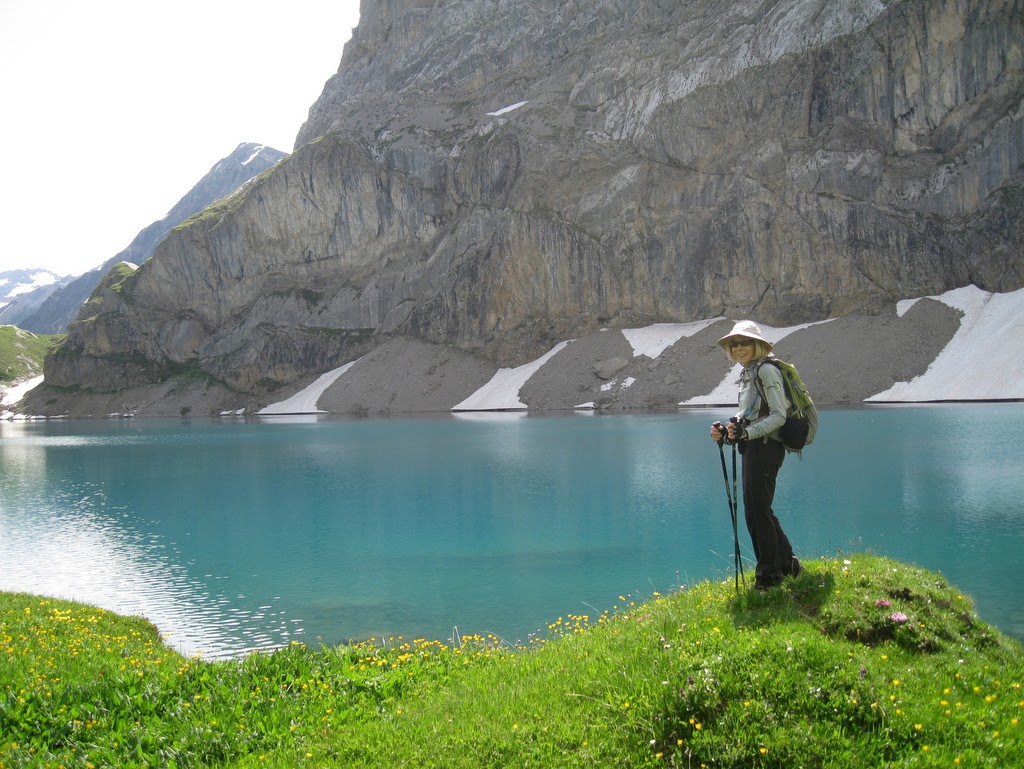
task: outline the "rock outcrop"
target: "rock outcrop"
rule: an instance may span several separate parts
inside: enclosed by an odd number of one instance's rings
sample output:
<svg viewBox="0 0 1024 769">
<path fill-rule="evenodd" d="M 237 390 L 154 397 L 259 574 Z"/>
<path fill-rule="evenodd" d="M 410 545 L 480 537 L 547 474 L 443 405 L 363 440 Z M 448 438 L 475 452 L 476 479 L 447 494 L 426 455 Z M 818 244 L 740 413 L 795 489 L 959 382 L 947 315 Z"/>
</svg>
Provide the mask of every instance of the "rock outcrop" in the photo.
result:
<svg viewBox="0 0 1024 769">
<path fill-rule="evenodd" d="M 542 412 L 575 410 L 620 411 L 735 404 L 738 376 L 716 341 L 734 326 L 731 320 L 720 318 L 681 324 L 657 324 L 637 329 L 602 329 L 556 345 L 542 357 L 515 368 L 498 369 L 494 363 L 450 345 L 431 344 L 400 335 L 378 338 L 379 345 L 369 353 L 320 377 L 310 376 L 279 389 L 271 404 L 265 394 L 241 394 L 194 370 L 148 385 L 142 361 L 122 360 L 121 381 L 134 383 L 115 390 L 87 392 L 42 386 L 30 391 L 18 409 L 26 414 L 83 417 L 130 413 L 140 416 L 213 416 L 321 414 L 367 416 L 425 413 L 520 410 Z M 861 404 L 899 384 L 919 380 L 966 335 L 974 347 L 1006 348 L 1015 344 L 1015 331 L 1024 321 L 1024 291 L 993 296 L 970 287 L 949 293 L 961 298 L 924 299 L 875 315 L 851 315 L 818 323 L 778 329 L 764 327 L 779 356 L 797 365 L 819 406 Z M 963 389 L 972 376 L 965 373 L 946 379 L 921 400 L 1012 400 L 1024 397 L 1020 381 L 1009 368 L 1008 377 Z M 978 339 L 977 330 L 995 327 L 995 338 Z M 960 360 L 959 367 L 975 368 L 970 361 Z M 112 276 L 110 286 L 114 291 L 119 278 Z M 971 313 L 957 308 L 976 305 Z M 985 320 L 986 307 L 995 313 Z"/>
<path fill-rule="evenodd" d="M 210 170 L 162 219 L 152 223 L 139 232 L 128 247 L 97 268 L 75 278 L 65 280 L 63 285 L 46 297 L 34 311 L 18 322 L 20 326 L 36 333 L 63 333 L 76 318 L 81 305 L 86 302 L 107 273 L 116 265 L 122 262 L 141 264 L 150 258 L 159 242 L 174 228 L 219 199 L 234 192 L 254 177 L 270 168 L 287 156 L 284 152 L 258 144 L 241 143 L 231 154 L 217 162 Z"/>
<path fill-rule="evenodd" d="M 779 325 L 882 312 L 903 298 L 931 295 L 971 283 L 991 292 L 1024 287 L 1024 3 L 1020 0 L 774 0 L 768 3 L 571 0 L 557 7 L 531 0 L 458 0 L 454 2 L 363 0 L 361 21 L 288 159 L 232 197 L 171 232 L 146 264 L 93 297 L 94 313 L 73 323 L 66 349 L 46 360 L 47 384 L 86 390 L 164 381 L 185 371 L 259 397 L 359 357 L 393 334 L 454 347 L 506 367 L 533 359 L 557 342 L 611 328 L 718 317 L 748 317 Z"/>
</svg>

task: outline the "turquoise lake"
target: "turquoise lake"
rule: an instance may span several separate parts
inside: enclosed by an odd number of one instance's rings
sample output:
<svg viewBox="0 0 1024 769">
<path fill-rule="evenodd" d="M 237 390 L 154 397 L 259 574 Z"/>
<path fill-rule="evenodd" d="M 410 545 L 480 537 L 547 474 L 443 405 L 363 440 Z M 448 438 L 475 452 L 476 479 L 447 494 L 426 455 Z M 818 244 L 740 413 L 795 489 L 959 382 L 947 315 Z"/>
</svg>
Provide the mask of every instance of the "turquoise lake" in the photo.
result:
<svg viewBox="0 0 1024 769">
<path fill-rule="evenodd" d="M 719 453 L 706 427 L 728 409 L 704 409 L 677 413 L 535 416 L 488 414 L 426 418 L 347 420 L 308 418 L 208 421 L 136 420 L 0 423 L 0 589 L 68 597 L 151 619 L 182 653 L 218 657 L 299 641 L 312 645 L 395 635 L 446 640 L 454 633 L 492 633 L 516 643 L 568 614 L 597 616 L 605 609 L 708 578 L 732 580 L 732 532 Z M 818 439 L 801 460 L 790 455 L 781 471 L 775 509 L 801 558 L 850 558 L 867 549 L 936 570 L 976 600 L 981 618 L 1024 641 L 1024 473 L 1010 437 L 1024 430 L 1024 404 L 1014 403 L 824 409 Z M 750 569 L 751 550 L 740 512 L 740 541 Z"/>
</svg>

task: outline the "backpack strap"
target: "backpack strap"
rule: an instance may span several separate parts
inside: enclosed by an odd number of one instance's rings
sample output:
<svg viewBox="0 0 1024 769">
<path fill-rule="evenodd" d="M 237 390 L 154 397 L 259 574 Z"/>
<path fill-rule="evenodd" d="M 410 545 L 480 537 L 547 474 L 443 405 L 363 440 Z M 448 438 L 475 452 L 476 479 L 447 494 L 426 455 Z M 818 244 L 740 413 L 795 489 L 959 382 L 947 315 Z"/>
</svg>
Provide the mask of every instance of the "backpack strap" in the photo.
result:
<svg viewBox="0 0 1024 769">
<path fill-rule="evenodd" d="M 760 377 L 760 369 L 763 364 L 772 362 L 771 358 L 765 357 L 755 362 L 753 369 L 753 382 L 760 401 L 758 415 L 763 416 L 769 413 L 769 405 L 765 393 L 763 383 Z"/>
</svg>

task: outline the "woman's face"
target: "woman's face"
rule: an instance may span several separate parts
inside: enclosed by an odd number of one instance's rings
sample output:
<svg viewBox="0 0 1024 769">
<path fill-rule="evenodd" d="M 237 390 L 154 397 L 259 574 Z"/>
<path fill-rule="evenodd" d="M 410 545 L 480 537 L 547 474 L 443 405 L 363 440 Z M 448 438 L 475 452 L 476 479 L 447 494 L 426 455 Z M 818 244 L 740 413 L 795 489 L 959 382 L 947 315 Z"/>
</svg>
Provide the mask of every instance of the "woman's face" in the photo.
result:
<svg viewBox="0 0 1024 769">
<path fill-rule="evenodd" d="M 737 362 L 745 366 L 753 360 L 754 356 L 754 340 L 742 337 L 734 337 L 728 341 L 731 356 Z"/>
</svg>

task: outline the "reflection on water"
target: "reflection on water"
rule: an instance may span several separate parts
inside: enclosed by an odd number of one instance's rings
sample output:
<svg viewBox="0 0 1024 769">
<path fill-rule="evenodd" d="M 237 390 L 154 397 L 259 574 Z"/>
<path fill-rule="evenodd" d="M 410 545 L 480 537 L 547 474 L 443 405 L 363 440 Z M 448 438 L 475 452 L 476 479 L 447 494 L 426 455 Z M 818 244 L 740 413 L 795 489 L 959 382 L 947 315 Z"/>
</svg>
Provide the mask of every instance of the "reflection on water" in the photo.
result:
<svg viewBox="0 0 1024 769">
<path fill-rule="evenodd" d="M 71 598 L 151 619 L 183 653 L 222 656 L 299 641 L 332 643 L 394 634 L 446 639 L 454 627 L 519 641 L 566 612 L 596 614 L 627 592 L 638 598 L 710 577 L 727 579 L 732 563 L 732 534 L 717 450 L 708 438 L 706 424 L 724 414 L 707 410 L 678 414 L 595 416 L 462 415 L 457 418 L 341 421 L 279 418 L 257 422 L 120 421 L 0 424 L 0 589 Z M 802 461 L 790 456 L 782 469 L 776 509 L 801 556 L 812 558 L 867 548 L 933 569 L 977 599 L 981 617 L 1024 639 L 1024 589 L 1017 578 L 1017 555 L 1024 544 L 1024 481 L 1010 452 L 996 450 L 989 437 L 1019 430 L 1024 409 L 1016 405 L 825 410 L 818 440 Z"/>
<path fill-rule="evenodd" d="M 101 606 L 122 614 L 144 616 L 159 628 L 167 643 L 185 653 L 215 658 L 284 645 L 303 629 L 269 605 L 247 608 L 239 606 L 237 599 L 218 591 L 216 575 L 190 576 L 181 550 L 160 535 L 137 527 L 125 509 L 110 506 L 106 483 L 86 480 L 67 485 L 59 482 L 61 473 L 46 462 L 55 450 L 145 445 L 145 439 L 138 435 L 116 436 L 59 435 L 39 437 L 27 426 L 18 424 L 3 429 L 0 517 L 0 590 L 24 592 L 62 597 Z"/>
<path fill-rule="evenodd" d="M 167 642 L 184 653 L 218 657 L 255 649 L 275 647 L 286 643 L 294 632 L 301 632 L 268 605 L 253 609 L 239 608 L 229 596 L 217 593 L 214 575 L 205 575 L 211 584 L 190 576 L 182 563 L 182 554 L 160 536 L 135 529 L 131 522 L 108 509 L 103 488 L 84 486 L 69 498 L 58 491 L 45 507 L 36 508 L 17 518 L 17 525 L 5 512 L 0 543 L 0 561 L 6 565 L 0 580 L 0 589 L 64 597 L 108 608 L 119 613 L 146 617 L 160 629 Z"/>
</svg>

